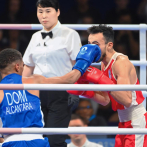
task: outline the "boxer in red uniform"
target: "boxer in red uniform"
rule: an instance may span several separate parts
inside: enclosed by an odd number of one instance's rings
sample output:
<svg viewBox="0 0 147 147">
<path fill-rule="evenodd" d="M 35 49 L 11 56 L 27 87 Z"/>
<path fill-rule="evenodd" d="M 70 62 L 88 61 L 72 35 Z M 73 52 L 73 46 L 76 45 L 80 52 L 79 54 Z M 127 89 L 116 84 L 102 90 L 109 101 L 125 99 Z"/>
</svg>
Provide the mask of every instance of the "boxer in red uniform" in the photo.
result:
<svg viewBox="0 0 147 147">
<path fill-rule="evenodd" d="M 88 29 L 89 35 L 88 40 L 90 44 L 96 44 L 100 47 L 102 54 L 100 61 L 101 61 L 101 70 L 93 67 L 89 67 L 82 77 L 76 83 L 85 84 L 91 82 L 95 84 L 132 84 L 137 85 L 139 83 L 134 65 L 130 62 L 127 56 L 122 54 L 115 51 L 113 47 L 114 37 L 114 33 L 112 28 L 105 25 L 100 25 L 98 26 L 93 26 Z M 87 92 L 81 91 L 68 91 L 70 93 L 83 95 L 84 96 L 90 98 L 103 105 L 107 105 L 111 101 L 113 110 L 118 111 L 119 121 L 119 128 L 147 128 L 147 114 L 145 109 L 142 103 L 145 99 L 143 96 L 141 91 L 117 91 L 101 92 L 85 91 Z M 147 135 L 121 135 L 117 134 L 115 140 L 115 147 L 147 147 Z"/>
</svg>

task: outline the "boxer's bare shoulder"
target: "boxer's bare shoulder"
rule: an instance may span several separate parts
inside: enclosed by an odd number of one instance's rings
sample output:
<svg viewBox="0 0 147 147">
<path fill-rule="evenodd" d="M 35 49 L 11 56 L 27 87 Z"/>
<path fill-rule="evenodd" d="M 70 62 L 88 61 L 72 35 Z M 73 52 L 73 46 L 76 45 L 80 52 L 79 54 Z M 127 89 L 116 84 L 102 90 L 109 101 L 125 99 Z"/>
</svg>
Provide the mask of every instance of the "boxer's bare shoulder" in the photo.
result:
<svg viewBox="0 0 147 147">
<path fill-rule="evenodd" d="M 112 67 L 113 72 L 116 78 L 118 83 L 120 84 L 124 82 L 128 84 L 133 84 L 135 83 L 137 78 L 136 71 L 134 66 L 130 61 L 127 56 L 119 55 L 121 56 L 118 56 L 113 66 Z M 128 80 L 127 81 L 127 82 L 124 81 Z M 117 80 L 120 79 L 122 80 Z M 121 81 L 120 83 L 118 82 Z"/>
<path fill-rule="evenodd" d="M 128 57 L 123 55 L 119 55 L 116 59 L 115 63 L 114 64 L 112 67 L 113 71 L 117 71 L 116 72 L 118 71 L 119 73 L 119 70 L 127 70 L 127 71 L 131 70 L 132 64 L 128 58 Z"/>
<path fill-rule="evenodd" d="M 130 61 L 129 60 L 128 56 L 124 55 L 118 55 L 116 59 L 116 62 L 118 60 L 122 60 L 122 61 L 126 60 Z"/>
</svg>

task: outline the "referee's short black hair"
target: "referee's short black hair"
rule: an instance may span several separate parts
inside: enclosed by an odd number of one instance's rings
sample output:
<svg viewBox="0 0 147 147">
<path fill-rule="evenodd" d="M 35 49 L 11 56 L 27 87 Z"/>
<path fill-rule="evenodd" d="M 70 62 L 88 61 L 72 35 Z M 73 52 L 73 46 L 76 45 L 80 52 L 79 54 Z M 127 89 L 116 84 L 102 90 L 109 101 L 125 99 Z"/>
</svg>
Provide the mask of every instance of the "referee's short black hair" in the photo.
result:
<svg viewBox="0 0 147 147">
<path fill-rule="evenodd" d="M 105 39 L 105 43 L 112 42 L 114 43 L 114 32 L 112 27 L 108 26 L 105 24 L 101 24 L 97 26 L 93 26 L 88 29 L 88 33 L 91 34 L 103 33 L 103 35 Z"/>
<path fill-rule="evenodd" d="M 5 49 L 0 52 L 0 70 L 3 70 L 8 66 L 14 62 L 19 60 L 22 61 L 22 57 L 21 53 L 17 50 L 16 49 L 12 49 L 8 48 L 9 49 Z"/>
<path fill-rule="evenodd" d="M 42 7 L 43 8 L 47 7 L 51 7 L 55 9 L 57 12 L 59 8 L 59 4 L 58 0 L 38 0 L 36 4 L 37 7 Z"/>
</svg>

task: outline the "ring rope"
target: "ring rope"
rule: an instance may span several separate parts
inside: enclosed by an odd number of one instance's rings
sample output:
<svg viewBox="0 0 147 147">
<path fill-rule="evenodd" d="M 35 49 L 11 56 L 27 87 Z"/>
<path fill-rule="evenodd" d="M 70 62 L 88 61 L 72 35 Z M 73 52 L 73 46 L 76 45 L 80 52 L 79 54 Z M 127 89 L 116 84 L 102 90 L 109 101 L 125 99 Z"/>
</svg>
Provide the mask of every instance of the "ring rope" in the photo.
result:
<svg viewBox="0 0 147 147">
<path fill-rule="evenodd" d="M 87 90 L 98 91 L 135 91 L 133 90 L 140 91 L 144 91 L 143 94 L 145 96 L 147 96 L 147 92 L 145 92 L 147 88 L 147 85 L 112 85 L 106 84 L 108 85 L 102 84 L 96 84 L 98 85 L 91 84 L 87 85 L 89 84 L 75 84 L 77 85 L 73 84 L 8 84 L 10 85 L 6 84 L 0 84 L 0 90 L 49 90 L 53 91 L 58 90 L 76 90 L 83 91 Z"/>
<path fill-rule="evenodd" d="M 16 30 L 14 29 L 21 30 L 39 30 L 43 28 L 44 27 L 40 24 L 0 24 L 0 29 L 7 29 L 11 30 L 9 29 Z M 109 24 L 108 25 L 113 27 L 114 30 L 139 30 L 144 29 L 142 30 L 147 30 L 147 25 L 145 24 L 134 25 L 130 24 L 124 25 L 126 24 L 121 25 Z M 97 24 L 63 24 L 61 25 L 66 26 L 73 29 L 78 30 L 88 30 L 86 29 L 94 25 L 99 25 Z"/>
<path fill-rule="evenodd" d="M 147 134 L 147 129 L 145 128 L 125 128 L 109 127 L 70 127 L 68 128 L 0 128 L 0 134 L 42 134 L 46 135 L 61 134 L 79 134 L 96 135 L 104 135 L 121 134 Z"/>
<path fill-rule="evenodd" d="M 71 84 L 8 84 L 10 85 L 6 84 L 0 84 L 0 90 L 82 90 L 86 91 L 84 90 L 102 91 L 133 91 L 133 90 L 140 91 L 140 90 L 143 91 L 143 95 L 146 96 L 147 96 L 147 92 L 145 92 L 147 88 L 147 85 L 111 85 L 107 84 L 107 85 L 102 84 L 96 85 L 90 85 L 84 84 L 80 85 L 79 83 L 79 85 Z M 80 98 L 84 98 L 82 97 L 80 96 Z"/>
<path fill-rule="evenodd" d="M 118 85 L 102 84 L 75 84 L 77 85 L 73 84 L 0 84 L 0 90 L 78 90 L 82 91 L 85 90 L 102 91 L 146 91 L 147 89 L 147 85 L 125 85 L 127 84 L 122 85 Z"/>
<path fill-rule="evenodd" d="M 139 66 L 146 65 L 147 67 L 147 61 L 143 61 L 135 60 L 130 60 L 133 65 L 135 66 Z M 92 63 L 92 65 L 101 65 L 101 63 Z"/>
</svg>

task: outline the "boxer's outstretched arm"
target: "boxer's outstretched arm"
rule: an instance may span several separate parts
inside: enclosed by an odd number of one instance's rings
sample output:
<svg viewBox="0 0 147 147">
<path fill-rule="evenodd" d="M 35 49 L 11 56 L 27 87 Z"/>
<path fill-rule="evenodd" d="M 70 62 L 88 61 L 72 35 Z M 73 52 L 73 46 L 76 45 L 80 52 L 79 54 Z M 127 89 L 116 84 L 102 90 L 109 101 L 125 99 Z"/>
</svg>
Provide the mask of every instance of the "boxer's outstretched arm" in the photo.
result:
<svg viewBox="0 0 147 147">
<path fill-rule="evenodd" d="M 57 82 L 55 83 L 61 82 L 58 84 L 74 84 L 81 76 L 81 72 L 79 70 L 75 69 L 65 75 L 60 77 L 56 77 L 58 78 L 57 81 L 55 76 L 54 79 L 47 79 L 49 80 L 55 82 L 53 83 Z"/>
<path fill-rule="evenodd" d="M 72 84 L 76 82 L 80 77 L 81 76 L 81 72 L 78 70 L 75 69 L 65 75 L 60 77 L 53 77 L 47 78 L 41 75 L 33 75 L 30 77 L 23 77 L 23 83 L 26 84 L 24 83 L 35 84 Z"/>
<path fill-rule="evenodd" d="M 99 60 L 101 56 L 101 51 L 98 45 L 90 44 L 82 46 L 78 54 L 76 59 L 76 63 L 73 68 L 73 69 L 74 70 L 69 73 L 61 77 L 58 77 L 46 78 L 42 76 L 37 75 L 33 75 L 32 78 L 32 83 L 49 84 L 72 84 L 76 82 L 79 78 L 86 70 L 90 65 L 93 62 L 95 62 Z"/>
</svg>

